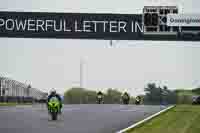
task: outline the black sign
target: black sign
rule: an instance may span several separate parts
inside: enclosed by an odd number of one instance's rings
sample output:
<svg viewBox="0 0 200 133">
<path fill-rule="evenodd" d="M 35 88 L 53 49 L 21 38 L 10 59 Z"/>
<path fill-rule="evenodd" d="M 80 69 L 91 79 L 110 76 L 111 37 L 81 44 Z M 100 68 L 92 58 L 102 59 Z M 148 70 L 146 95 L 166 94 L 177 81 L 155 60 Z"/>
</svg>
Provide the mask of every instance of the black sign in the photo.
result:
<svg viewBox="0 0 200 133">
<path fill-rule="evenodd" d="M 184 40 L 185 41 L 200 41 L 200 35 L 198 34 L 194 36 L 188 35 L 190 36 L 184 36 L 181 34 L 166 35 L 156 34 L 150 35 L 152 34 L 144 34 L 143 29 L 142 14 L 99 14 L 77 13 L 59 13 L 25 12 L 0 12 L 0 37 L 9 37 L 32 38 L 60 38 L 83 39 L 93 39 L 116 40 L 155 40 L 180 41 Z"/>
<path fill-rule="evenodd" d="M 128 15 L 106 14 L 91 14 L 81 13 L 83 14 L 77 13 L 49 13 L 17 12 L 0 12 L 0 37 L 20 37 L 43 38 L 70 38 L 103 39 L 129 39 L 134 38 L 140 35 L 141 19 L 142 19 L 141 15 Z"/>
</svg>

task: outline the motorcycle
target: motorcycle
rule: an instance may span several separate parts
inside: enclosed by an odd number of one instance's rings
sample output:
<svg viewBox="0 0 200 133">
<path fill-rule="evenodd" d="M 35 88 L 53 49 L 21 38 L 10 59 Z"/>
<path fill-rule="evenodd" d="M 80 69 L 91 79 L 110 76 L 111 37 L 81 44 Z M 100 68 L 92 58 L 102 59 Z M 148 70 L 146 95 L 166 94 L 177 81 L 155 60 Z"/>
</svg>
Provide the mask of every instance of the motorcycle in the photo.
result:
<svg viewBox="0 0 200 133">
<path fill-rule="evenodd" d="M 100 95 L 98 95 L 97 98 L 97 103 L 99 104 L 103 103 L 103 97 Z"/>
<path fill-rule="evenodd" d="M 52 120 L 57 120 L 58 113 L 60 112 L 60 103 L 58 99 L 56 97 L 52 97 L 48 103 L 48 108 L 49 112 L 51 115 Z"/>
<path fill-rule="evenodd" d="M 140 104 L 140 99 L 136 99 L 135 104 L 138 105 Z"/>
<path fill-rule="evenodd" d="M 122 98 L 123 104 L 128 105 L 129 103 L 129 97 L 126 95 L 125 94 Z"/>
</svg>

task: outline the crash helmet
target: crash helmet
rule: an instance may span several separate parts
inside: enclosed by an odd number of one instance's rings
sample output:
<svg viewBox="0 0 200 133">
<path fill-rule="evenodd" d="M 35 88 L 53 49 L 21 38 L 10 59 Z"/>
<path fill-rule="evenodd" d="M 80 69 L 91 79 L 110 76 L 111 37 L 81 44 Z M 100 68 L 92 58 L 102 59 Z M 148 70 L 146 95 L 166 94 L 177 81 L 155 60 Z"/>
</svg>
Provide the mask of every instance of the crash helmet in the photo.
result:
<svg viewBox="0 0 200 133">
<path fill-rule="evenodd" d="M 53 87 L 50 91 L 50 95 L 55 95 L 56 93 L 56 91 Z"/>
</svg>

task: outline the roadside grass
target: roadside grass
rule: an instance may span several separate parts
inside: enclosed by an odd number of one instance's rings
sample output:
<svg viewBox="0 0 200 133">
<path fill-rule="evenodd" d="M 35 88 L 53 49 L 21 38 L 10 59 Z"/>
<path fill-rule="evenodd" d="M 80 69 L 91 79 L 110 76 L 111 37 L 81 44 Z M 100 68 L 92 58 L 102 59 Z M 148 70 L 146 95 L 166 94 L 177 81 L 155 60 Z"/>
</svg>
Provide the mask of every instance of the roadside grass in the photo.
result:
<svg viewBox="0 0 200 133">
<path fill-rule="evenodd" d="M 178 95 L 198 95 L 190 90 L 184 90 L 179 92 L 178 91 Z"/>
<path fill-rule="evenodd" d="M 128 131 L 127 133 L 199 133 L 200 131 L 200 123 L 199 125 L 200 119 L 200 106 L 196 105 L 177 105 L 176 107 L 158 116 L 135 128 Z"/>
<path fill-rule="evenodd" d="M 32 103 L 0 103 L 0 106 L 11 106 L 24 105 L 32 105 Z"/>
</svg>

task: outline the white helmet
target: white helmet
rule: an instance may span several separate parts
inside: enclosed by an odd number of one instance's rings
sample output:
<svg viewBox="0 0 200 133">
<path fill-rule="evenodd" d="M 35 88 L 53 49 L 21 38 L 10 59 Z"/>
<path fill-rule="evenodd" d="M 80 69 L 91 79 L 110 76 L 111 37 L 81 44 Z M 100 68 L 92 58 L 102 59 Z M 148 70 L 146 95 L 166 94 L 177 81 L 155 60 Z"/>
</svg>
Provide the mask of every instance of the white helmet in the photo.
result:
<svg viewBox="0 0 200 133">
<path fill-rule="evenodd" d="M 50 94 L 56 94 L 56 91 L 53 87 L 50 91 Z"/>
</svg>

